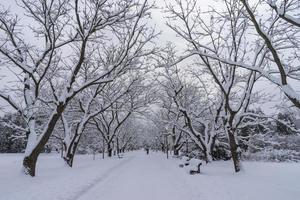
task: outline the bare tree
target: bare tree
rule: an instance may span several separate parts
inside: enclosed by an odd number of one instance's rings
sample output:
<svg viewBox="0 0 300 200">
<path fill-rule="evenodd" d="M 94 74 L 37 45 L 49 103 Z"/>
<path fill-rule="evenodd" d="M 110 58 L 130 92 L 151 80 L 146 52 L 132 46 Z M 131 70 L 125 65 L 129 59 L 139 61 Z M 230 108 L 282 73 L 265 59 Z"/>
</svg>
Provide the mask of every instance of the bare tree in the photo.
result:
<svg viewBox="0 0 300 200">
<path fill-rule="evenodd" d="M 157 82 L 161 88 L 162 94 L 159 95 L 162 102 L 162 107 L 165 109 L 166 117 L 162 116 L 166 122 L 166 127 L 170 125 L 171 133 L 171 137 L 173 141 L 173 145 L 182 147 L 183 143 L 177 145 L 177 142 L 181 140 L 183 133 L 188 135 L 198 146 L 202 152 L 207 162 L 212 162 L 212 152 L 217 136 L 217 124 L 220 124 L 220 112 L 221 108 L 219 108 L 217 112 L 214 112 L 214 102 L 209 102 L 209 97 L 208 90 L 205 85 L 201 90 L 200 85 L 196 85 L 192 75 L 184 71 L 184 69 L 179 70 L 177 65 L 171 66 L 176 60 L 174 49 L 168 45 L 166 55 L 162 56 L 164 71 L 158 74 Z M 179 133 L 176 140 L 176 129 Z"/>
<path fill-rule="evenodd" d="M 72 119 L 70 124 L 63 113 L 62 117 L 62 121 L 64 126 L 65 135 L 64 144 L 64 155 L 63 157 L 66 163 L 72 168 L 74 158 L 78 144 L 80 141 L 80 139 L 84 133 L 86 127 L 91 120 L 95 117 L 99 115 L 109 109 L 119 100 L 131 90 L 135 85 L 138 80 L 137 78 L 134 78 L 129 81 L 128 85 L 124 86 L 125 81 L 124 78 L 116 78 L 114 82 L 103 85 L 98 85 L 97 88 L 89 92 L 90 94 L 86 93 L 86 92 L 82 94 L 83 98 L 79 102 L 78 107 L 81 113 L 79 119 L 77 119 L 72 124 Z M 74 113 L 71 109 L 71 119 Z M 108 100 L 111 96 L 113 98 Z"/>
<path fill-rule="evenodd" d="M 31 45 L 26 43 L 22 35 L 25 30 L 18 26 L 18 19 L 8 14 L 8 11 L 1 12 L 0 22 L 2 42 L 0 52 L 7 67 L 15 73 L 20 82 L 22 89 L 22 99 L 20 104 L 16 103 L 12 97 L 2 92 L 0 96 L 22 115 L 27 122 L 28 140 L 23 163 L 24 172 L 34 177 L 37 158 L 52 134 L 55 126 L 68 104 L 75 96 L 93 85 L 101 85 L 112 81 L 127 65 L 121 65 L 130 60 L 134 60 L 135 52 L 143 52 L 144 47 L 154 36 L 154 32 L 148 29 L 145 25 L 140 23 L 141 19 L 147 17 L 148 11 L 151 7 L 146 0 L 141 4 L 137 1 L 126 1 L 122 0 L 114 1 L 87 1 L 83 3 L 77 0 L 71 1 L 49 1 L 23 0 L 22 4 L 27 16 L 36 23 L 31 29 L 34 36 L 45 42 L 40 45 Z M 106 60 L 108 65 L 103 66 L 101 62 L 97 62 L 100 53 L 96 53 L 96 49 L 108 49 L 106 40 L 117 40 L 120 35 L 124 35 L 120 48 L 115 50 L 114 56 L 118 56 L 118 60 L 112 59 Z M 50 115 L 46 117 L 46 122 L 41 131 L 36 131 L 36 114 L 44 103 L 50 107 Z M 84 67 L 90 68 L 93 75 L 89 80 L 84 79 L 81 72 Z M 44 88 L 50 88 L 52 94 L 45 99 L 41 94 Z M 66 49 L 71 52 L 66 53 Z M 138 53 L 137 57 L 142 55 Z M 17 96 L 19 92 L 13 95 Z M 115 35 L 109 33 L 116 33 Z"/>
<path fill-rule="evenodd" d="M 300 96 L 292 86 L 291 80 L 299 81 L 300 77 L 299 73 L 300 69 L 297 62 L 295 63 L 299 58 L 298 54 L 299 48 L 297 44 L 299 41 L 298 37 L 300 29 L 300 23 L 299 19 L 289 14 L 300 10 L 299 3 L 295 1 L 275 1 L 271 0 L 267 1 L 273 11 L 277 14 L 275 16 L 271 10 L 268 14 L 269 14 L 264 23 L 259 16 L 259 10 L 255 11 L 248 2 L 247 0 L 240 0 L 246 11 L 247 15 L 253 24 L 257 33 L 262 40 L 263 45 L 268 51 L 271 68 L 272 71 L 266 71 L 255 66 L 250 66 L 249 68 L 258 69 L 257 71 L 261 73 L 273 83 L 279 86 L 288 99 L 297 107 L 300 108 Z M 259 1 L 254 7 L 260 7 L 257 5 L 263 5 L 263 1 Z M 289 52 L 290 56 L 285 56 L 285 52 Z M 278 78 L 272 74 L 278 74 L 280 78 Z M 280 3 L 279 6 L 275 3 Z M 243 64 L 238 65 L 243 67 Z"/>
<path fill-rule="evenodd" d="M 242 121 L 250 103 L 254 84 L 258 77 L 255 71 L 248 71 L 238 68 L 235 63 L 242 62 L 247 59 L 253 58 L 253 63 L 262 66 L 264 59 L 264 54 L 260 57 L 256 56 L 252 57 L 247 50 L 247 43 L 245 43 L 245 35 L 248 29 L 248 22 L 243 16 L 242 7 L 237 1 L 223 1 L 226 9 L 220 12 L 213 10 L 210 12 L 202 12 L 198 9 L 196 0 L 190 0 L 186 1 L 180 0 L 175 0 L 177 7 L 173 5 L 168 5 L 168 12 L 170 15 L 169 27 L 177 33 L 180 37 L 186 41 L 188 45 L 187 49 L 188 55 L 180 58 L 177 63 L 193 55 L 198 56 L 198 60 L 195 61 L 198 66 L 203 68 L 196 72 L 197 75 L 206 74 L 215 82 L 210 82 L 211 87 L 215 84 L 221 95 L 221 105 L 220 111 L 221 117 L 229 142 L 232 158 L 234 163 L 234 167 L 236 172 L 240 171 L 239 151 L 237 134 L 239 125 Z M 215 59 L 223 56 L 227 56 L 227 60 L 233 60 L 233 62 L 223 62 L 219 59 Z M 180 20 L 183 24 L 172 23 L 172 20 Z M 206 87 L 210 87 L 208 84 Z"/>
<path fill-rule="evenodd" d="M 261 0 L 250 2 L 246 0 L 234 1 L 224 1 L 227 8 L 234 7 L 238 8 L 239 15 L 226 15 L 221 11 L 213 10 L 209 13 L 213 12 L 217 14 L 211 19 L 222 18 L 231 21 L 234 26 L 236 16 L 245 21 L 245 26 L 240 28 L 244 29 L 245 38 L 239 41 L 245 44 L 244 48 L 248 55 L 241 59 L 236 59 L 220 54 L 216 54 L 215 50 L 208 45 L 204 45 L 199 42 L 200 36 L 204 42 L 202 33 L 197 35 L 192 33 L 199 27 L 207 28 L 206 20 L 189 20 L 187 24 L 191 29 L 181 36 L 189 40 L 188 34 L 197 39 L 198 49 L 195 49 L 181 59 L 197 54 L 203 57 L 209 58 L 228 65 L 238 67 L 252 71 L 267 79 L 272 83 L 279 87 L 292 104 L 298 108 L 300 107 L 299 102 L 300 98 L 299 94 L 293 85 L 299 82 L 299 67 L 297 63 L 299 59 L 299 48 L 297 44 L 299 43 L 299 17 L 297 13 L 299 6 L 297 1 Z M 227 24 L 216 23 L 221 27 L 224 32 L 237 29 L 228 28 Z M 190 16 L 197 11 L 193 12 L 186 12 L 187 16 L 183 16 L 176 12 L 177 18 L 185 18 Z M 183 33 L 183 30 L 177 27 L 173 27 L 175 31 Z M 189 5 L 194 5 L 196 1 L 190 1 Z M 253 35 L 258 35 L 259 38 L 251 37 Z M 251 28 L 250 25 L 254 26 L 254 32 Z M 268 11 L 266 5 L 269 5 L 270 9 Z M 200 15 L 199 11 L 194 17 L 197 19 L 196 15 Z M 248 53 L 252 51 L 252 56 Z M 208 14 L 207 18 L 211 17 Z M 228 12 L 232 14 L 233 12 Z"/>
<path fill-rule="evenodd" d="M 116 101 L 112 102 L 110 108 L 103 112 L 93 118 L 93 123 L 97 129 L 101 134 L 105 141 L 107 146 L 108 157 L 112 156 L 114 145 L 116 145 L 118 137 L 117 137 L 120 132 L 122 127 L 130 118 L 134 113 L 138 113 L 143 112 L 146 107 L 152 102 L 154 98 L 148 84 L 144 84 L 142 79 L 143 75 L 142 76 L 138 75 L 139 79 L 135 79 L 138 81 L 133 83 L 123 96 Z M 111 102 L 114 97 L 113 96 L 107 97 Z M 120 87 L 119 85 L 116 86 Z"/>
</svg>

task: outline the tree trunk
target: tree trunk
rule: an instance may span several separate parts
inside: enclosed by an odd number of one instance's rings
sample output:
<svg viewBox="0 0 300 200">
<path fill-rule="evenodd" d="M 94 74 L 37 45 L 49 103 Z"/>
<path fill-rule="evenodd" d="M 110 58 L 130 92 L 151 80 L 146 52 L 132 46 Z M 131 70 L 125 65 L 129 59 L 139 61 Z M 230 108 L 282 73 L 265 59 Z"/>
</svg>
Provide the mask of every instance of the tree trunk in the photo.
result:
<svg viewBox="0 0 300 200">
<path fill-rule="evenodd" d="M 216 141 L 216 134 L 212 139 L 212 141 L 210 146 L 211 160 L 212 162 L 213 160 L 213 153 Z"/>
<path fill-rule="evenodd" d="M 63 158 L 64 158 L 64 160 L 68 166 L 72 167 L 73 166 L 73 162 L 76 151 L 82 134 L 75 133 L 77 134 L 74 136 L 69 144 L 70 145 L 65 144 L 66 146 L 66 150 L 65 154 Z"/>
<path fill-rule="evenodd" d="M 112 149 L 108 149 L 108 157 L 112 157 Z"/>
<path fill-rule="evenodd" d="M 173 133 L 171 137 L 172 138 L 173 150 L 174 155 L 178 155 L 179 152 L 175 152 L 177 151 L 176 147 L 177 147 L 176 141 L 175 128 L 173 127 L 172 131 L 173 129 Z"/>
<path fill-rule="evenodd" d="M 206 150 L 205 153 L 205 159 L 206 163 L 211 163 L 212 161 L 212 156 L 210 151 Z"/>
<path fill-rule="evenodd" d="M 112 157 L 112 148 L 110 143 L 108 143 L 107 146 L 107 151 L 108 157 Z"/>
<path fill-rule="evenodd" d="M 174 151 L 174 155 L 177 156 L 179 155 L 179 149 L 176 149 L 175 147 Z"/>
<path fill-rule="evenodd" d="M 64 103 L 60 103 L 57 107 L 55 112 L 53 113 L 48 122 L 48 124 L 37 143 L 38 144 L 28 144 L 27 148 L 31 148 L 30 145 L 35 145 L 31 151 L 26 154 L 23 160 L 23 169 L 24 173 L 29 175 L 31 176 L 35 176 L 37 159 L 39 155 L 43 150 L 51 135 L 57 122 L 61 116 L 62 113 L 65 107 Z"/>
<path fill-rule="evenodd" d="M 234 165 L 235 172 L 239 172 L 240 170 L 240 162 L 238 152 L 237 153 L 238 148 L 235 138 L 234 133 L 230 130 L 228 130 L 229 143 L 230 147 L 231 154 Z"/>
<path fill-rule="evenodd" d="M 66 164 L 70 167 L 72 167 L 73 166 L 74 154 L 73 154 L 69 152 L 64 156 L 64 160 Z"/>
<path fill-rule="evenodd" d="M 73 143 L 74 142 L 71 142 L 69 147 L 68 145 L 67 148 L 63 158 L 66 164 L 70 167 L 74 166 L 73 165 L 73 162 L 76 149 L 76 147 L 74 150 Z"/>
<path fill-rule="evenodd" d="M 121 154 L 120 153 L 119 140 L 117 136 L 116 141 L 116 145 L 117 151 L 117 155 Z"/>
<path fill-rule="evenodd" d="M 173 151 L 175 156 L 178 156 L 179 154 L 179 152 L 182 147 L 182 145 L 181 144 L 178 144 L 174 145 L 173 149 L 174 147 Z"/>
<path fill-rule="evenodd" d="M 36 165 L 38 155 L 36 154 L 32 154 L 29 156 L 25 156 L 23 160 L 23 169 L 25 173 L 26 174 L 27 174 L 33 177 L 34 175 L 35 177 Z"/>
</svg>

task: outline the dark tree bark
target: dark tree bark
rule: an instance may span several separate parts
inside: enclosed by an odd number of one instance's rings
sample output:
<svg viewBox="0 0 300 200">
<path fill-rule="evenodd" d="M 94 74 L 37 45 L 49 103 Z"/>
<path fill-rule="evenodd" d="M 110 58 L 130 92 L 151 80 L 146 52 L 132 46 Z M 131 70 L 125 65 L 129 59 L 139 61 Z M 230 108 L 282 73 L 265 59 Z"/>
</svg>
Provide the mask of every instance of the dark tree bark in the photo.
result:
<svg viewBox="0 0 300 200">
<path fill-rule="evenodd" d="M 57 122 L 61 116 L 62 113 L 65 107 L 65 104 L 61 103 L 57 106 L 56 113 L 52 115 L 50 119 L 47 127 L 45 130 L 45 131 L 40 140 L 33 150 L 32 150 L 30 154 L 24 157 L 23 162 L 23 167 L 25 174 L 27 174 L 31 176 L 35 176 L 36 169 L 36 165 L 37 159 L 39 155 L 43 150 L 46 144 L 52 133 Z"/>
<path fill-rule="evenodd" d="M 77 124 L 75 135 L 72 139 L 68 147 L 65 145 L 67 149 L 65 149 L 66 151 L 66 153 L 64 157 L 64 161 L 66 162 L 68 166 L 72 167 L 73 166 L 73 162 L 75 154 L 77 150 L 78 145 L 84 129 L 80 132 L 79 128 L 80 124 L 81 123 Z M 85 123 L 83 126 L 85 127 Z"/>
<path fill-rule="evenodd" d="M 78 142 L 75 142 L 73 139 L 72 143 L 71 143 L 69 148 L 68 151 L 64 157 L 65 162 L 69 165 L 68 166 L 72 167 L 73 165 L 74 157 L 79 143 L 79 139 Z"/>
<path fill-rule="evenodd" d="M 179 155 L 179 149 L 174 149 L 174 155 L 177 156 Z"/>
<path fill-rule="evenodd" d="M 70 153 L 66 153 L 68 154 L 64 157 L 64 160 L 69 167 L 72 167 L 73 166 L 74 154 Z"/>
<path fill-rule="evenodd" d="M 179 152 L 181 148 L 182 148 L 184 143 L 180 143 L 182 144 L 178 144 L 174 145 L 174 155 L 179 155 Z"/>
<path fill-rule="evenodd" d="M 117 136 L 116 141 L 117 154 L 118 156 L 121 152 L 120 151 L 119 140 Z"/>
<path fill-rule="evenodd" d="M 113 151 L 110 143 L 108 143 L 107 146 L 107 153 L 108 157 L 112 157 L 112 152 L 113 154 L 112 150 Z"/>
</svg>

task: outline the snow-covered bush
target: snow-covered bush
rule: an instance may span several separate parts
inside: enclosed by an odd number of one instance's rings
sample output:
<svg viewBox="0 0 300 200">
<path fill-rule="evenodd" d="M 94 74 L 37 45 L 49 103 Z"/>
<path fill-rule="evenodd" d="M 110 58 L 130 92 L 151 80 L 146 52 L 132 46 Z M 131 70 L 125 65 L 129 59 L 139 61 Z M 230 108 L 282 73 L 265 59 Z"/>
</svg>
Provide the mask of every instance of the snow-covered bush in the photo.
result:
<svg viewBox="0 0 300 200">
<path fill-rule="evenodd" d="M 283 162 L 287 161 L 296 162 L 300 162 L 300 135 L 295 135 L 283 136 L 277 133 L 271 133 L 264 136 L 257 137 L 252 139 L 249 145 L 248 149 L 243 155 L 244 159 L 251 160 L 261 160 L 268 161 Z"/>
</svg>

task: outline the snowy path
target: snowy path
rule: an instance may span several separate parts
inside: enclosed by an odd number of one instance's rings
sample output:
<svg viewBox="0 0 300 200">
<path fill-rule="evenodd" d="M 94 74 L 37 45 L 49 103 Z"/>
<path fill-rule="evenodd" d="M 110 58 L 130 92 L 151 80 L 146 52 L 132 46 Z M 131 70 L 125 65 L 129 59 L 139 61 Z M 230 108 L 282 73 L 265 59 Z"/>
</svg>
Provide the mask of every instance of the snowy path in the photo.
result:
<svg viewBox="0 0 300 200">
<path fill-rule="evenodd" d="M 20 173 L 20 164 L 22 160 L 22 154 L 0 154 L 0 200 L 122 200 L 199 200 L 299 200 L 300 194 L 300 163 L 279 163 L 257 162 L 243 162 L 245 170 L 238 174 L 234 174 L 231 161 L 219 161 L 201 167 L 202 174 L 192 176 L 187 173 L 188 169 L 177 166 L 184 161 L 173 158 L 167 159 L 164 154 L 151 152 L 149 156 L 142 151 L 126 153 L 122 159 L 115 157 L 108 159 L 101 159 L 101 155 L 97 155 L 94 161 L 90 155 L 77 155 L 73 168 L 71 169 L 65 165 L 59 155 L 53 154 L 43 154 L 39 159 L 37 175 L 35 178 L 27 177 Z"/>
<path fill-rule="evenodd" d="M 99 177 L 98 177 L 88 184 L 83 187 L 78 191 L 77 191 L 67 199 L 74 200 L 76 200 L 80 198 L 80 197 L 86 193 L 92 188 L 98 184 L 102 182 L 108 178 L 109 178 L 111 174 L 118 170 L 119 168 L 123 167 L 123 165 L 130 161 L 133 157 L 130 157 L 128 158 L 116 165 L 111 168 L 110 168 Z"/>
<path fill-rule="evenodd" d="M 188 195 L 190 200 L 191 195 L 186 188 L 187 185 L 183 185 L 184 181 L 179 179 L 180 177 L 176 176 L 176 172 L 174 172 L 170 166 L 174 165 L 174 162 L 170 162 L 170 160 L 166 160 L 162 154 L 151 154 L 148 156 L 143 152 L 139 152 L 132 159 L 117 170 L 107 180 L 101 181 L 86 191 L 78 198 L 75 200 L 91 200 L 95 199 L 112 200 L 118 200 L 122 199 L 131 200 L 152 200 L 161 199 L 184 200 Z M 180 168 L 176 167 L 180 171 Z"/>
</svg>

